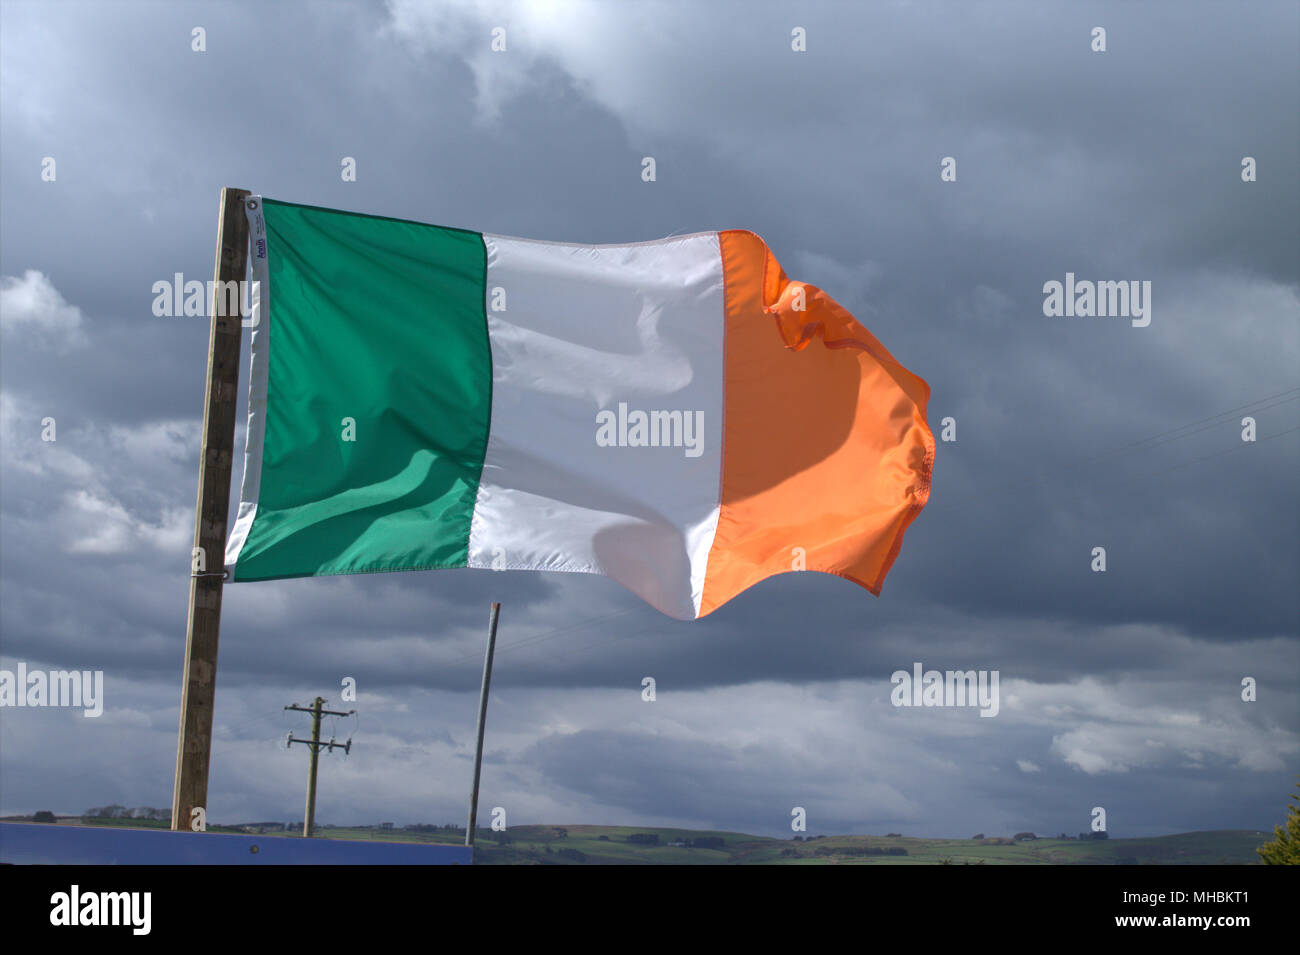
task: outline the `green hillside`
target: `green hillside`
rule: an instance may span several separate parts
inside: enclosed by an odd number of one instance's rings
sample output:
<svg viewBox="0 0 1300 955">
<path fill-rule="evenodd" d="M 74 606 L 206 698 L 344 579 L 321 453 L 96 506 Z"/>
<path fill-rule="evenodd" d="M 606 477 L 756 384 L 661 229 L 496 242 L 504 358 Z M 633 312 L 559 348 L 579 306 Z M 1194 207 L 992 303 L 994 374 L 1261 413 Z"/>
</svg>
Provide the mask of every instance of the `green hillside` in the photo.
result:
<svg viewBox="0 0 1300 955">
<path fill-rule="evenodd" d="M 1255 849 L 1270 839 L 1267 833 L 1245 830 L 1206 831 L 1147 838 L 1094 840 L 927 839 L 879 836 L 830 836 L 806 840 L 776 839 L 732 832 L 605 826 L 572 825 L 566 826 L 514 826 L 502 835 L 480 828 L 475 864 L 843 864 L 892 865 L 947 864 L 1082 865 L 1259 864 Z M 401 830 L 324 829 L 318 835 L 333 838 L 450 843 L 464 839 L 449 831 L 424 833 Z M 694 848 L 689 845 L 701 839 L 721 840 L 721 848 Z M 656 845 L 628 841 L 631 836 L 657 836 Z"/>
<path fill-rule="evenodd" d="M 659 828 L 579 825 L 514 826 L 502 834 L 479 828 L 475 864 L 773 864 L 932 865 L 936 864 L 1045 865 L 1260 865 L 1256 848 L 1272 839 L 1271 833 L 1247 830 L 1216 830 L 1144 838 L 1088 840 L 986 838 L 982 839 L 927 839 L 898 836 L 828 836 L 803 839 L 778 839 L 734 832 Z M 465 830 L 453 827 L 392 828 L 320 826 L 316 832 L 317 838 L 463 845 Z M 159 820 L 59 817 L 59 825 L 104 825 L 137 828 L 166 828 L 168 823 Z M 212 832 L 250 833 L 277 838 L 300 838 L 300 834 L 276 824 L 210 825 Z M 9 817 L 15 821 L 32 821 L 26 817 Z"/>
</svg>

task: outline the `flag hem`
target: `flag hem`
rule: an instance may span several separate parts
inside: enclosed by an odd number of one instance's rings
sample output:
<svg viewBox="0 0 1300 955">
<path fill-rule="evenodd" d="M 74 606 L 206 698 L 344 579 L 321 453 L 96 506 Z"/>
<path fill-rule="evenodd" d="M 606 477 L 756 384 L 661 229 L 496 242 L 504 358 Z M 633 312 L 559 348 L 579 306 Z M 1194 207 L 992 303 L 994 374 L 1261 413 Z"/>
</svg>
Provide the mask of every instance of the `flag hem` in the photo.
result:
<svg viewBox="0 0 1300 955">
<path fill-rule="evenodd" d="M 260 485 L 267 408 L 270 320 L 269 244 L 262 207 L 263 196 L 255 195 L 245 198 L 244 209 L 248 220 L 249 246 L 246 254 L 253 280 L 248 413 L 245 441 L 245 464 L 236 521 L 228 540 L 224 561 L 227 577 L 231 582 L 236 579 L 238 560 L 256 517 Z"/>
</svg>

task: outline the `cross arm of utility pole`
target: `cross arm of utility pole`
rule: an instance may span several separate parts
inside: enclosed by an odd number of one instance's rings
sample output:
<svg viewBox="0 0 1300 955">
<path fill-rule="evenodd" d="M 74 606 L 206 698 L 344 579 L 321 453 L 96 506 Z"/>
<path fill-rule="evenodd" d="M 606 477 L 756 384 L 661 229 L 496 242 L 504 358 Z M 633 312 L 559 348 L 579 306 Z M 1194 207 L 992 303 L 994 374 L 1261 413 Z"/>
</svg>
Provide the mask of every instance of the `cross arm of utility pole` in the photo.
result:
<svg viewBox="0 0 1300 955">
<path fill-rule="evenodd" d="M 350 747 L 352 740 L 350 739 L 345 743 L 339 743 L 332 739 L 328 741 L 301 739 L 295 738 L 291 732 L 287 740 L 287 745 L 298 743 L 314 747 L 318 751 L 321 749 L 327 749 L 332 752 L 333 748 L 339 748 L 344 749 L 345 753 L 350 754 Z"/>
<path fill-rule="evenodd" d="M 341 711 L 333 711 L 321 709 L 319 715 L 328 715 L 347 716 L 355 714 L 357 710 Z M 312 707 L 302 707 L 295 704 L 286 706 L 283 709 L 312 713 L 318 712 Z"/>
</svg>

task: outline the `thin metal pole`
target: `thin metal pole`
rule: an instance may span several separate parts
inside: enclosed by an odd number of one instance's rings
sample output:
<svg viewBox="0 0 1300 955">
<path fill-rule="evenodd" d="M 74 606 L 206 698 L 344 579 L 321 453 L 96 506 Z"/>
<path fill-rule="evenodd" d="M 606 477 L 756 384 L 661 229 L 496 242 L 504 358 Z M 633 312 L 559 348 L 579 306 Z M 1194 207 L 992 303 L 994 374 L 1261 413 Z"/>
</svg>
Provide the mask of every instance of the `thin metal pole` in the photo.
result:
<svg viewBox="0 0 1300 955">
<path fill-rule="evenodd" d="M 313 726 L 310 759 L 309 778 L 306 802 L 306 812 L 303 836 L 309 839 L 312 835 L 314 824 L 315 808 L 317 785 L 317 776 L 322 707 L 324 700 L 318 696 L 314 701 L 312 710 L 313 714 Z"/>
<path fill-rule="evenodd" d="M 489 636 L 485 657 L 477 721 L 477 738 L 472 790 L 467 825 L 465 846 L 473 847 L 474 842 L 479 790 L 487 705 L 500 607 L 500 603 L 495 602 L 491 603 Z"/>
</svg>

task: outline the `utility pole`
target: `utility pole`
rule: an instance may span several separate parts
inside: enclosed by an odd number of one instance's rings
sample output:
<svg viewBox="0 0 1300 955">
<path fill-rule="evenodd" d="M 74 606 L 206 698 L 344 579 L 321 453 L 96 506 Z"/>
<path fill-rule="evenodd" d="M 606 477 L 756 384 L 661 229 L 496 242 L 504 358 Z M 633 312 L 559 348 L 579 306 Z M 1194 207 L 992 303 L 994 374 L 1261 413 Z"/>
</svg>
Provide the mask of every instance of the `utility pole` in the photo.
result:
<svg viewBox="0 0 1300 955">
<path fill-rule="evenodd" d="M 296 739 L 290 731 L 286 743 L 287 749 L 294 743 L 301 743 L 310 746 L 310 763 L 303 837 L 310 838 L 313 832 L 317 783 L 318 756 L 321 748 L 328 748 L 331 752 L 336 746 L 343 749 L 345 754 L 349 753 L 352 740 L 349 738 L 345 744 L 337 744 L 333 737 L 326 743 L 320 742 L 321 716 L 326 715 L 346 716 L 354 714 L 355 710 L 343 712 L 323 710 L 324 699 L 318 696 L 310 708 L 301 707 L 296 704 L 284 707 L 283 709 L 311 713 L 313 716 L 312 740 Z"/>
<path fill-rule="evenodd" d="M 474 771 L 465 845 L 471 848 L 474 843 L 482 756 L 487 708 L 490 683 L 500 606 L 499 602 L 491 603 L 489 633 L 484 665 L 477 724 L 477 738 Z"/>
</svg>

